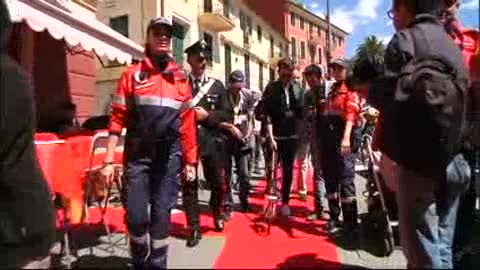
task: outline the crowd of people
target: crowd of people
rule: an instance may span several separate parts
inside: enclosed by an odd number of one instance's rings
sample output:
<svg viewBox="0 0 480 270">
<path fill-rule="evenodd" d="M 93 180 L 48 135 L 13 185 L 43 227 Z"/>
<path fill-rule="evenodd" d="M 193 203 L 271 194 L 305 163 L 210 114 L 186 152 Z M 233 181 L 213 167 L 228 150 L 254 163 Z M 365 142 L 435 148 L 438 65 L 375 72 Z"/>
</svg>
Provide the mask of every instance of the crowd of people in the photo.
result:
<svg viewBox="0 0 480 270">
<path fill-rule="evenodd" d="M 258 173 L 260 160 L 264 159 L 266 179 L 272 179 L 277 165 L 281 166 L 280 216 L 291 217 L 290 198 L 295 185 L 301 200 L 307 201 L 306 175 L 309 167 L 313 168 L 314 210 L 307 216 L 308 220 L 327 219 L 327 230 L 332 233 L 340 230 L 353 242 L 359 234 L 355 170 L 363 133 L 372 135 L 374 149 L 381 153 L 382 176 L 397 202 L 401 244 L 410 268 L 453 268 L 454 253 L 462 249 L 470 235 L 473 212 L 473 181 L 478 141 L 476 83 L 472 46 L 457 18 L 460 3 L 454 0 L 393 0 L 390 16 L 397 31 L 386 49 L 385 56 L 369 55 L 352 63 L 341 59 L 330 60 L 328 75 L 317 65 L 313 64 L 300 71 L 289 58 L 282 59 L 277 63 L 278 80 L 272 81 L 263 89 L 248 89 L 244 72 L 237 70 L 232 72 L 225 84 L 205 74 L 210 49 L 205 41 L 198 41 L 185 50 L 190 71 L 186 72 L 171 58 L 172 23 L 163 17 L 152 19 L 147 29 L 146 51 L 144 60 L 127 68 L 120 80 L 112 102 L 109 129 L 110 135 L 106 158 L 101 172 L 108 179 L 112 174 L 115 147 L 123 128 L 127 129 L 125 148 L 125 192 L 123 196 L 133 269 L 166 268 L 171 214 L 180 191 L 190 233 L 186 245 L 194 248 L 201 240 L 198 194 L 199 186 L 198 168 L 200 164 L 211 193 L 209 202 L 215 231 L 222 232 L 235 209 L 233 194 L 238 182 L 239 211 L 251 212 L 249 200 L 251 174 Z M 34 157 L 32 119 L 28 114 L 23 121 L 13 120 L 14 115 L 1 115 L 1 159 L 0 192 L 3 198 L 29 198 L 27 202 L 1 200 L 2 220 L 15 220 L 0 227 L 0 266 L 25 266 L 27 259 L 47 256 L 47 246 L 52 242 L 53 214 L 48 205 L 48 193 L 35 162 L 14 153 L 7 153 L 8 149 L 22 149 L 22 154 Z M 35 216 L 43 215 L 33 228 L 19 213 L 27 204 L 44 207 Z M 26 179 L 18 171 L 34 171 L 24 191 L 8 188 L 12 178 Z M 1 45 L 2 75 L 24 76 L 6 57 Z M 12 251 L 33 239 L 40 239 L 36 252 L 29 249 L 21 256 Z M 22 91 L 7 91 L 9 102 L 4 103 L 15 107 Z M 2 89 L 28 89 L 27 85 L 9 86 L 14 82 L 2 80 Z M 17 127 L 27 133 L 19 137 L 13 129 Z M 35 185 L 38 196 L 26 195 Z M 274 192 L 272 186 L 267 184 L 266 193 Z M 19 159 L 23 162 L 11 162 L 8 157 Z M 17 215 L 3 209 L 16 209 Z M 2 31 L 5 22 L 2 6 Z M 294 171 L 296 161 L 300 168 Z"/>
</svg>

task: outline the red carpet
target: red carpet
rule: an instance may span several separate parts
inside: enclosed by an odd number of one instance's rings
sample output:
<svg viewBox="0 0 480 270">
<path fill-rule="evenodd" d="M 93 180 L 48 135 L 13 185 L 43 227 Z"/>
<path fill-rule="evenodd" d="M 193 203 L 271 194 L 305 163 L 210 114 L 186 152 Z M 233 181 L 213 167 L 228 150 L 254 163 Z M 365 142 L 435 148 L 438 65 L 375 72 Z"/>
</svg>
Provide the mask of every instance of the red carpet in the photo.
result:
<svg viewBox="0 0 480 270">
<path fill-rule="evenodd" d="M 231 221 L 226 224 L 225 233 L 214 233 L 212 218 L 208 215 L 202 215 L 201 220 L 204 237 L 215 236 L 222 236 L 226 237 L 225 245 L 213 268 L 299 268 L 304 267 L 327 268 L 339 268 L 337 251 L 335 245 L 329 241 L 324 230 L 324 221 L 310 222 L 305 220 L 308 210 L 313 207 L 313 198 L 309 196 L 308 202 L 301 202 L 294 196 L 290 203 L 293 216 L 288 219 L 277 217 L 272 228 L 270 236 L 257 233 L 259 227 L 257 221 L 264 204 L 262 191 L 264 190 L 265 181 L 259 181 L 259 185 L 255 188 L 250 200 L 252 208 L 255 213 L 251 214 L 234 213 Z M 123 210 L 116 208 L 110 208 L 107 219 L 115 231 L 126 231 L 123 222 Z M 174 214 L 172 219 L 173 223 L 172 235 L 183 239 L 187 233 L 184 213 Z M 96 223 L 100 221 L 100 212 L 96 209 L 90 209 L 90 215 L 89 222 Z M 308 183 L 309 190 L 312 190 L 311 179 Z"/>
</svg>

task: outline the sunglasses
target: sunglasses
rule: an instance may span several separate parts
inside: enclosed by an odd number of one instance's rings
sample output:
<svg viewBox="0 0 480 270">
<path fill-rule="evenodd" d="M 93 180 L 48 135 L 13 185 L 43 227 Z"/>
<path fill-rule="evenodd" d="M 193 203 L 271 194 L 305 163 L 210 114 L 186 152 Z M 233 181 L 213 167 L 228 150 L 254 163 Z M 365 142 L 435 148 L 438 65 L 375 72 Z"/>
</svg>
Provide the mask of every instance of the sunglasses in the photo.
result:
<svg viewBox="0 0 480 270">
<path fill-rule="evenodd" d="M 394 17 L 394 10 L 392 9 L 390 9 L 387 13 L 388 18 L 392 20 Z"/>
<path fill-rule="evenodd" d="M 171 38 L 172 36 L 172 31 L 169 30 L 163 27 L 159 27 L 157 28 L 153 28 L 150 30 L 153 36 L 156 37 L 164 37 Z"/>
</svg>

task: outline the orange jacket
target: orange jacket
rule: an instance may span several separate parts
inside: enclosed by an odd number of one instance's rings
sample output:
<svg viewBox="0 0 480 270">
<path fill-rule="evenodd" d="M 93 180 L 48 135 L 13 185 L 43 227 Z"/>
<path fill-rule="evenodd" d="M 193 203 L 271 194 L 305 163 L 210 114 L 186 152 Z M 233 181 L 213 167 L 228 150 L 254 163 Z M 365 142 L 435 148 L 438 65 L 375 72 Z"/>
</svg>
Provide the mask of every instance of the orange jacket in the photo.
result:
<svg viewBox="0 0 480 270">
<path fill-rule="evenodd" d="M 340 83 L 342 84 L 337 83 L 333 85 L 332 90 L 328 96 L 324 105 L 319 110 L 322 115 L 337 115 L 341 116 L 346 121 L 356 121 L 358 118 L 361 110 L 360 103 L 360 99 L 357 93 L 352 91 L 348 88 L 344 82 Z"/>
<path fill-rule="evenodd" d="M 193 109 L 190 108 L 191 94 L 191 90 L 187 80 L 186 74 L 180 69 L 178 65 L 171 61 L 163 72 L 160 72 L 152 63 L 147 56 L 142 62 L 131 66 L 124 72 L 119 82 L 112 104 L 112 110 L 110 124 L 110 133 L 120 133 L 122 128 L 126 127 L 129 111 L 135 106 L 136 111 L 144 111 L 144 115 L 141 119 L 145 122 L 149 122 L 150 126 L 145 123 L 132 123 L 143 129 L 150 129 L 156 132 L 155 136 L 162 136 L 172 128 L 177 129 L 181 143 L 183 158 L 186 164 L 195 164 L 197 161 L 198 149 L 196 137 L 195 117 Z"/>
</svg>

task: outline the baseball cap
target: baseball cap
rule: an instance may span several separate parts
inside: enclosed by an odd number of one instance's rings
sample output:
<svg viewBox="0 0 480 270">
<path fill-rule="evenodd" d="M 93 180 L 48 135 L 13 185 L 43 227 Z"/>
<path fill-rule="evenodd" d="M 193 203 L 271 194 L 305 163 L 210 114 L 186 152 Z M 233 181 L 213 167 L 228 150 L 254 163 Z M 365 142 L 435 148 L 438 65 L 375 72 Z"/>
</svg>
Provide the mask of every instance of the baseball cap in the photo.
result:
<svg viewBox="0 0 480 270">
<path fill-rule="evenodd" d="M 242 71 L 238 70 L 236 70 L 232 72 L 229 77 L 229 83 L 231 87 L 236 88 L 242 88 L 245 81 L 245 76 Z"/>
<path fill-rule="evenodd" d="M 147 29 L 147 33 L 152 27 L 157 26 L 164 25 L 168 27 L 171 32 L 173 29 L 173 27 L 171 21 L 164 17 L 158 17 L 153 19 L 149 22 L 149 24 Z"/>
<path fill-rule="evenodd" d="M 338 58 L 336 59 L 335 59 L 331 61 L 329 66 L 331 67 L 334 66 L 340 66 L 346 69 L 347 67 L 348 69 L 349 65 L 344 59 Z"/>
</svg>

